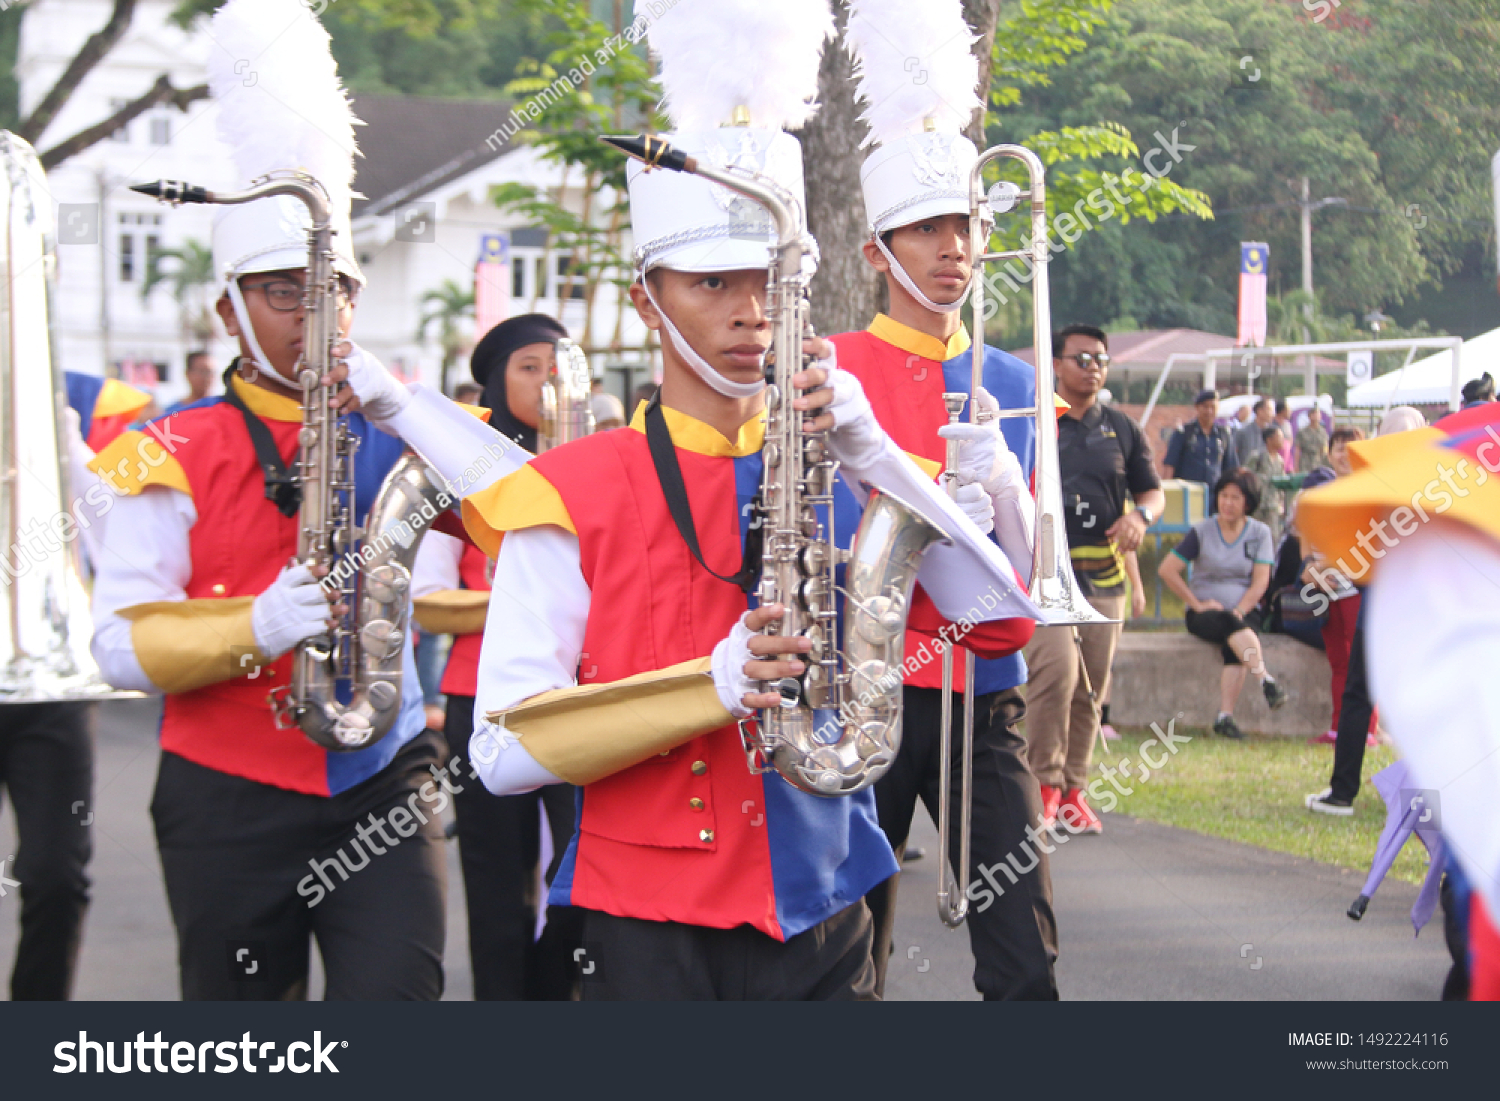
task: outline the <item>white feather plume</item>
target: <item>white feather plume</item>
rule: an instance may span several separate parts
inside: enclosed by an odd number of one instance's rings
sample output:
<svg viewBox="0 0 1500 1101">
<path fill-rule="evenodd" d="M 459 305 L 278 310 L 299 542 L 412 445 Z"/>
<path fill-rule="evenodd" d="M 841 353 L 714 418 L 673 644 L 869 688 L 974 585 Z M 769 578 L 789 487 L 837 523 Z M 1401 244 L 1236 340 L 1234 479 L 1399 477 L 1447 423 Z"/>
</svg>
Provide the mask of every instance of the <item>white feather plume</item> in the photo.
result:
<svg viewBox="0 0 1500 1101">
<path fill-rule="evenodd" d="M 349 217 L 357 147 L 354 136 L 355 117 L 329 47 L 330 37 L 303 0 L 230 0 L 212 16 L 208 32 L 213 45 L 208 65 L 208 87 L 218 106 L 218 136 L 231 150 L 244 184 L 273 170 L 301 170 L 315 177 L 327 189 L 336 216 Z"/>
<path fill-rule="evenodd" d="M 976 37 L 963 18 L 961 0 L 850 0 L 844 43 L 854 63 L 858 99 L 867 104 L 862 118 L 871 129 L 861 146 L 923 132 L 930 117 L 939 133 L 963 132 L 981 102 L 977 94 L 978 60 L 970 50 Z"/>
<path fill-rule="evenodd" d="M 834 35 L 835 27 L 829 0 L 678 0 L 649 26 L 648 41 L 659 61 L 664 107 L 677 131 L 709 130 L 729 122 L 736 106 L 748 107 L 752 127 L 798 129 L 816 113 L 819 65 L 825 42 Z"/>
</svg>

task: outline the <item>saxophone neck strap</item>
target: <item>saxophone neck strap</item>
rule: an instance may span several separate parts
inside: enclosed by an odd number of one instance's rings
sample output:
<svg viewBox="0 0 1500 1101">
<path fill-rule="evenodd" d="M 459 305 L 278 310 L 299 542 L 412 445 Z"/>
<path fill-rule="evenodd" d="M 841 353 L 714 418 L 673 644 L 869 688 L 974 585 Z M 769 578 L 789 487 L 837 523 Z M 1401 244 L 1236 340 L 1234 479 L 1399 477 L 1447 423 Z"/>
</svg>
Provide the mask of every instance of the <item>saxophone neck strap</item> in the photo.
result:
<svg viewBox="0 0 1500 1101">
<path fill-rule="evenodd" d="M 284 516 L 291 517 L 296 516 L 300 508 L 302 494 L 297 478 L 288 471 L 269 429 L 260 418 L 249 409 L 237 392 L 233 382 L 239 363 L 237 358 L 225 371 L 223 378 L 225 400 L 241 413 L 264 478 L 265 498 L 273 503 Z"/>
<path fill-rule="evenodd" d="M 753 509 L 752 521 L 745 539 L 741 568 L 737 573 L 727 576 L 718 573 L 706 564 L 701 551 L 682 474 L 671 435 L 660 406 L 660 391 L 659 387 L 645 409 L 645 433 L 658 480 L 670 513 L 680 535 L 699 564 L 712 576 L 735 585 L 748 594 L 757 586 L 761 569 L 763 525 L 760 521 L 759 497 Z"/>
</svg>

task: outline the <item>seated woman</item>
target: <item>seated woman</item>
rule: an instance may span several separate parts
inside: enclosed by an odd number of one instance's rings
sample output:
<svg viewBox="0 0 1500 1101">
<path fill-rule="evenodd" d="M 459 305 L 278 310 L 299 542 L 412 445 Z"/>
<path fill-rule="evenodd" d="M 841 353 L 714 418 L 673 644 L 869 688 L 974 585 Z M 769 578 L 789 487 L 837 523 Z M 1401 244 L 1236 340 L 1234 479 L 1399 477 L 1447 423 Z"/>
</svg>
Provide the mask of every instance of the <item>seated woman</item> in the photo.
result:
<svg viewBox="0 0 1500 1101">
<path fill-rule="evenodd" d="M 1186 627 L 1195 636 L 1221 645 L 1225 664 L 1221 677 L 1220 708 L 1212 729 L 1218 735 L 1239 740 L 1243 735 L 1231 716 L 1248 671 L 1259 679 L 1268 705 L 1275 710 L 1287 701 L 1287 692 L 1266 670 L 1258 637 L 1260 615 L 1256 608 L 1267 587 L 1273 560 L 1271 533 L 1265 524 L 1248 516 L 1259 503 L 1260 489 L 1257 478 L 1243 467 L 1223 474 L 1214 487 L 1217 514 L 1198 523 L 1158 568 L 1160 581 L 1187 604 Z M 1191 583 L 1184 579 L 1185 563 L 1195 562 Z"/>
</svg>

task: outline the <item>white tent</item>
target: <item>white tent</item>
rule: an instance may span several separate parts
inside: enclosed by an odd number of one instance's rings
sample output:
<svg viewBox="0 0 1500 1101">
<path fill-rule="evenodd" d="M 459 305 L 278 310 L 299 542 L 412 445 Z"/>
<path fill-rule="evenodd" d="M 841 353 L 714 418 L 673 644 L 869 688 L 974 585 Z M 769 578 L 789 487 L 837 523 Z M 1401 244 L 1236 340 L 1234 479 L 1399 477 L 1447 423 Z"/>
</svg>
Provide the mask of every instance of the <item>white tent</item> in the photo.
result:
<svg viewBox="0 0 1500 1101">
<path fill-rule="evenodd" d="M 1452 351 L 1445 349 L 1396 371 L 1385 374 L 1350 389 L 1347 398 L 1347 406 L 1379 406 L 1406 404 L 1448 404 L 1453 373 Z M 1477 378 L 1487 371 L 1493 376 L 1500 377 L 1500 329 L 1495 329 L 1464 342 L 1461 347 L 1460 364 L 1460 385 Z"/>
</svg>

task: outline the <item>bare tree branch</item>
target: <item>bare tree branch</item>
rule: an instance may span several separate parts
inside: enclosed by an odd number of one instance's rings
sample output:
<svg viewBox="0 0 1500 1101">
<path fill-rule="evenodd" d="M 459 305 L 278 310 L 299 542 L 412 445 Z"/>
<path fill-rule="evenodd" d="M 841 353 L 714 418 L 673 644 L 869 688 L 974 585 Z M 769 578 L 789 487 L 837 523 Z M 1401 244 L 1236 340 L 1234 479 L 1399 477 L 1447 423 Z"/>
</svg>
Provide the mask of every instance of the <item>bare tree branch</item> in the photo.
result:
<svg viewBox="0 0 1500 1101">
<path fill-rule="evenodd" d="M 146 111 L 158 105 L 169 103 L 184 111 L 195 101 L 209 96 L 208 87 L 204 84 L 184 89 L 175 89 L 167 75 L 163 74 L 146 94 L 123 106 L 111 116 L 63 141 L 40 155 L 42 167 L 48 170 L 102 140 Z"/>
<path fill-rule="evenodd" d="M 18 135 L 34 145 L 84 78 L 121 39 L 130 26 L 138 0 L 115 0 L 110 18 L 106 25 L 88 38 L 54 85 L 43 98 L 31 114 L 17 129 Z"/>
</svg>

